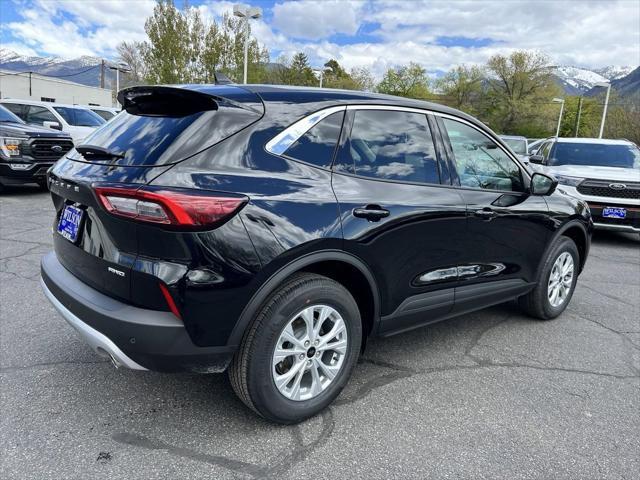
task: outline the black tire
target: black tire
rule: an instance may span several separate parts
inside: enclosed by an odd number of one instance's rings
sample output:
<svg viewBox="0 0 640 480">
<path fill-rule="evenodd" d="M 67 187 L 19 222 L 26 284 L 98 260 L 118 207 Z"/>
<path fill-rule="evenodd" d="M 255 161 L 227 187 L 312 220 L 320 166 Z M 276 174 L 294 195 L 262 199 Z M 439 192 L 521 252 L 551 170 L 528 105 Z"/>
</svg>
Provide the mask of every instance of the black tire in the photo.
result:
<svg viewBox="0 0 640 480">
<path fill-rule="evenodd" d="M 46 180 L 40 180 L 36 182 L 38 185 L 40 189 L 44 190 L 48 190 L 48 185 Z"/>
<path fill-rule="evenodd" d="M 250 408 L 263 417 L 271 421 L 284 424 L 293 424 L 315 415 L 332 403 L 346 384 L 356 364 L 362 340 L 362 329 L 359 309 L 351 294 L 338 282 L 323 276 L 307 273 L 299 273 L 294 275 L 271 295 L 264 303 L 246 332 L 241 345 L 234 357 L 228 371 L 232 387 L 241 400 Z M 341 315 L 346 327 L 348 343 L 342 366 L 333 381 L 318 395 L 308 400 L 296 401 L 287 398 L 277 389 L 272 374 L 272 356 L 279 337 L 286 324 L 298 313 L 314 304 L 330 306 Z"/>
<path fill-rule="evenodd" d="M 541 274 L 537 285 L 532 291 L 518 299 L 519 306 L 524 312 L 533 317 L 542 320 L 550 320 L 555 318 L 563 312 L 570 302 L 574 291 L 578 276 L 580 262 L 580 258 L 578 250 L 574 242 L 568 237 L 561 236 L 555 242 L 551 248 L 543 266 Z M 548 286 L 549 280 L 553 266 L 558 257 L 565 252 L 569 253 L 573 257 L 574 271 L 570 291 L 564 301 L 559 305 L 554 307 L 549 300 L 548 295 Z"/>
</svg>

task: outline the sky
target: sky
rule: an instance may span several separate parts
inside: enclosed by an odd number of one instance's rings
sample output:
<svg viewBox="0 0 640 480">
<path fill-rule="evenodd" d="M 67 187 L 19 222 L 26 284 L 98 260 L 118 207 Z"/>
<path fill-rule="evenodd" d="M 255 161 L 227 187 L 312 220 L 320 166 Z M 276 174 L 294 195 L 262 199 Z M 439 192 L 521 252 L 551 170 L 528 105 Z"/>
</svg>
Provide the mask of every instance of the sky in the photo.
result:
<svg viewBox="0 0 640 480">
<path fill-rule="evenodd" d="M 507 54 L 516 49 L 531 49 L 546 52 L 553 64 L 595 68 L 611 65 L 636 66 L 640 64 L 640 0 L 557 1 L 403 0 L 335 0 L 267 1 L 253 0 L 250 5 L 262 7 L 263 17 L 251 24 L 254 34 L 269 50 L 273 62 L 280 55 L 291 55 L 301 50 L 308 55 L 312 66 L 320 66 L 332 57 L 348 68 L 366 66 L 379 78 L 387 68 L 415 61 L 431 72 L 443 72 L 458 64 L 483 64 L 493 53 Z M 116 56 L 115 49 L 120 41 L 145 40 L 144 22 L 153 10 L 155 0 L 0 0 L 0 46 L 24 55 L 75 57 L 87 55 L 111 59 Z M 206 20 L 218 19 L 226 11 L 231 11 L 234 3 L 229 1 L 190 0 L 189 4 L 199 8 Z M 177 0 L 175 5 L 182 6 L 182 0 Z"/>
</svg>

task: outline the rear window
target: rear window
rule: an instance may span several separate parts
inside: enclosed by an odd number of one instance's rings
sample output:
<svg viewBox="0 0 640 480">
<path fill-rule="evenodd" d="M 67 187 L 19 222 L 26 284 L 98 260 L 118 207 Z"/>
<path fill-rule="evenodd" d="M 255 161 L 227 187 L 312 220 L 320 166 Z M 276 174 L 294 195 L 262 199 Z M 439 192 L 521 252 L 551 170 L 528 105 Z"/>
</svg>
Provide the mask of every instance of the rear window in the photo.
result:
<svg viewBox="0 0 640 480">
<path fill-rule="evenodd" d="M 640 151 L 637 146 L 630 144 L 608 144 L 586 143 L 569 143 L 557 142 L 552 150 L 548 163 L 549 166 L 570 165 L 600 166 L 624 168 L 640 168 Z"/>
<path fill-rule="evenodd" d="M 168 164 L 183 160 L 215 144 L 240 130 L 260 118 L 260 113 L 233 106 L 229 106 L 220 109 L 200 112 L 182 117 L 134 115 L 124 110 L 83 140 L 83 144 L 99 147 L 125 157 L 117 161 L 117 165 L 130 165 L 153 166 Z M 75 152 L 69 157 L 76 160 L 87 161 L 79 153 Z"/>
<path fill-rule="evenodd" d="M 525 155 L 527 152 L 527 144 L 526 140 L 522 139 L 517 139 L 501 138 L 516 154 Z"/>
</svg>

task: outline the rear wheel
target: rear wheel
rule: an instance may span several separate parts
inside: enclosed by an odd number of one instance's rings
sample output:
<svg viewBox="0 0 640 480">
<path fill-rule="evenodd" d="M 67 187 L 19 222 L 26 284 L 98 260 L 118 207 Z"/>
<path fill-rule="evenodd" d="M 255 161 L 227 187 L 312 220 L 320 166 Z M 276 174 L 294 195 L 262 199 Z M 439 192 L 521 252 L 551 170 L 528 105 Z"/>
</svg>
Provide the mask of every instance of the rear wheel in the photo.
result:
<svg viewBox="0 0 640 480">
<path fill-rule="evenodd" d="M 36 183 L 38 184 L 39 188 L 44 190 L 48 190 L 48 185 L 46 179 L 44 180 L 38 180 Z"/>
<path fill-rule="evenodd" d="M 270 296 L 251 325 L 229 369 L 230 380 L 235 391 L 244 403 L 266 419 L 281 423 L 296 423 L 320 412 L 336 398 L 348 380 L 356 363 L 361 343 L 362 333 L 359 310 L 351 294 L 340 284 L 326 277 L 314 274 L 303 273 L 296 275 Z"/>
<path fill-rule="evenodd" d="M 571 300 L 577 280 L 579 264 L 579 253 L 575 244 L 571 239 L 563 236 L 556 240 L 545 262 L 538 284 L 534 290 L 519 298 L 520 307 L 531 316 L 543 320 L 547 320 L 555 318 L 563 312 Z"/>
</svg>

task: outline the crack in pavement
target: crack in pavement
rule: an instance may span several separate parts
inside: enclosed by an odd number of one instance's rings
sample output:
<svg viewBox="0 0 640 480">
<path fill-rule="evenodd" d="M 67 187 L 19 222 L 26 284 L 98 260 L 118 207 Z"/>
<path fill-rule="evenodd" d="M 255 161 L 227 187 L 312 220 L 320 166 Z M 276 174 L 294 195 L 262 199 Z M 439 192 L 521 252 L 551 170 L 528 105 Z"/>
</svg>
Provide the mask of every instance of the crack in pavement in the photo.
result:
<svg viewBox="0 0 640 480">
<path fill-rule="evenodd" d="M 580 286 L 605 297 L 615 301 L 618 302 L 625 304 L 632 307 L 635 307 L 636 305 L 632 303 L 626 301 L 618 297 L 601 291 L 584 283 L 581 283 Z"/>
<path fill-rule="evenodd" d="M 318 448 L 325 445 L 333 432 L 335 424 L 331 408 L 328 408 L 320 414 L 322 422 L 321 430 L 317 438 L 308 444 L 304 443 L 300 424 L 290 427 L 282 427 L 291 429 L 292 442 L 291 443 L 292 451 L 284 456 L 284 458 L 273 465 L 264 465 L 231 458 L 227 456 L 205 453 L 192 449 L 173 445 L 135 433 L 125 432 L 116 432 L 110 437 L 115 441 L 122 444 L 152 450 L 163 450 L 170 454 L 220 467 L 238 473 L 246 474 L 255 479 L 279 479 L 295 465 L 305 460 Z"/>
</svg>

